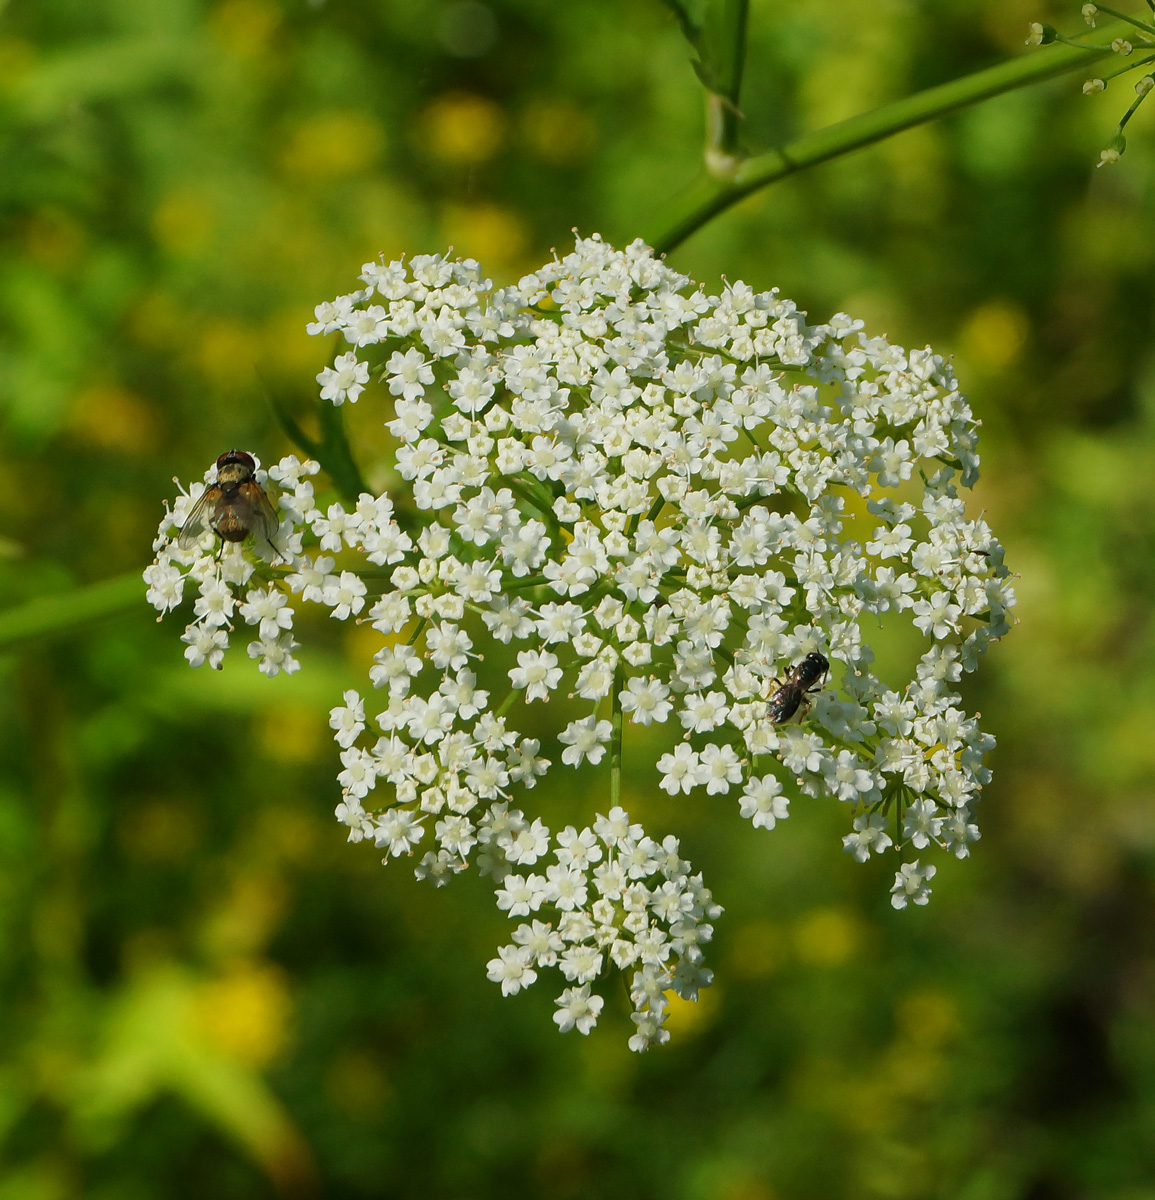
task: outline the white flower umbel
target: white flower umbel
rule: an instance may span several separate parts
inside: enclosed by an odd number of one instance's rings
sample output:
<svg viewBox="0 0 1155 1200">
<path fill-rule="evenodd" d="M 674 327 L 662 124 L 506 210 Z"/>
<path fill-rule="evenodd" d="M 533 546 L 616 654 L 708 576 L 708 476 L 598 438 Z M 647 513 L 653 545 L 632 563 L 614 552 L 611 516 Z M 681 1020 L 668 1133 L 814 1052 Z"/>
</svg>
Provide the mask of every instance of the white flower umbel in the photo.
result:
<svg viewBox="0 0 1155 1200">
<path fill-rule="evenodd" d="M 712 977 L 701 959 L 719 909 L 672 839 L 649 837 L 621 806 L 621 758 L 637 725 L 667 733 L 670 748 L 649 766 L 653 792 L 724 797 L 759 830 L 788 818 L 790 797 L 822 795 L 846 806 L 845 850 L 861 862 L 894 850 L 913 859 L 898 870 L 891 903 L 926 902 L 935 848 L 964 858 L 979 834 L 973 818 L 992 744 L 953 688 L 1007 626 L 1013 595 L 1001 547 L 982 518 L 967 515 L 959 491 L 977 478 L 976 424 L 946 362 L 930 350 L 903 351 L 843 314 L 813 327 L 789 300 L 736 283 L 711 296 L 636 243 L 619 252 L 593 237 L 512 287 L 494 289 L 475 263 L 430 256 L 365 266 L 362 290 L 318 306 L 314 333 L 342 332 L 348 346 L 318 378 L 326 401 L 378 402 L 397 447 L 391 464 L 402 490 L 343 502 L 313 495 L 317 464 L 288 457 L 268 472 L 283 518 L 275 559 L 249 543 L 221 547 L 210 533 L 183 551 L 171 539 L 193 500 L 182 495 L 161 526 L 148 597 L 162 613 L 193 597 L 195 618 L 184 634 L 189 662 L 220 667 L 234 622 L 248 623 L 262 671 L 296 670 L 293 617 L 303 604 L 325 605 L 335 620 L 368 622 L 381 638 L 364 696 L 349 690 L 332 712 L 344 797 L 336 812 L 353 842 L 371 838 L 388 858 L 418 854 L 416 874 L 440 885 L 472 863 L 495 880 L 497 904 L 517 925 L 488 967 L 489 976 L 511 995 L 551 970 L 561 974 L 557 1025 L 587 1034 L 603 1008 L 595 989 L 613 967 L 627 973 L 635 1010 L 632 1049 L 662 1042 L 669 994 L 693 1000 Z M 520 806 L 544 774 L 582 765 L 605 774 L 605 804 L 592 804 L 588 826 L 554 832 Z M 883 619 L 908 623 L 926 646 L 913 680 L 885 682 L 874 673 L 868 631 Z M 545 746 L 525 730 L 550 726 L 548 701 L 559 692 L 571 698 Z"/>
</svg>

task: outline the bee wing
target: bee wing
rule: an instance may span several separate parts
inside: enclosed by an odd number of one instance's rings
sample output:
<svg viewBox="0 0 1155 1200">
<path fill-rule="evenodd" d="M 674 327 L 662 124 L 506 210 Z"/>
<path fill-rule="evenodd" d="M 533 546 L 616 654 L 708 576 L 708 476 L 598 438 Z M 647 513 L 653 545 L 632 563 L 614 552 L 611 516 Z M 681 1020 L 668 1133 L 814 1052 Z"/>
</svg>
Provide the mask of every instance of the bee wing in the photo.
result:
<svg viewBox="0 0 1155 1200">
<path fill-rule="evenodd" d="M 249 480 L 239 485 L 238 492 L 249 504 L 254 515 L 253 534 L 256 540 L 268 543 L 280 557 L 280 551 L 273 540 L 280 527 L 280 519 L 265 491 L 255 480 Z"/>
<path fill-rule="evenodd" d="M 221 493 L 220 485 L 210 484 L 202 493 L 187 516 L 179 531 L 176 544 L 183 549 L 191 545 L 210 527 L 208 519 Z"/>
</svg>

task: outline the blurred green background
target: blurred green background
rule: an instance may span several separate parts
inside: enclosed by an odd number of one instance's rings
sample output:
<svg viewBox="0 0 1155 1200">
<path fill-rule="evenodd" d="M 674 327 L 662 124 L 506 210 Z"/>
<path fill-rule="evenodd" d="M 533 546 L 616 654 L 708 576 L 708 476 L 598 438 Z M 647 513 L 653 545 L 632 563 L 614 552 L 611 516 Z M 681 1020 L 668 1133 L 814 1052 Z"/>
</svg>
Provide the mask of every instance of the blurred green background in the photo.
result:
<svg viewBox="0 0 1155 1200">
<path fill-rule="evenodd" d="M 726 909 L 712 951 L 718 986 L 676 1013 L 669 1047 L 631 1056 L 625 1005 L 614 992 L 592 1037 L 555 1033 L 551 981 L 504 1001 L 484 965 L 508 930 L 483 881 L 466 876 L 439 893 L 342 838 L 326 710 L 363 676 L 371 644 L 355 629 L 315 623 L 297 676 L 266 681 L 239 652 L 220 674 L 186 668 L 176 618 L 158 627 L 145 607 L 0 659 L 0 1200 L 184 1197 L 661 1197 L 665 1200 L 957 1197 L 966 1200 L 1149 1200 L 1155 1196 L 1155 697 L 1155 436 L 1155 112 L 1140 112 L 1118 167 L 1092 169 L 1130 95 L 1129 81 L 1086 100 L 1077 75 L 994 101 L 776 185 L 714 221 L 671 258 L 712 287 L 723 275 L 781 289 L 820 319 L 843 308 L 900 342 L 950 351 L 984 427 L 978 495 L 1020 578 L 1019 625 L 964 689 L 999 741 L 973 859 L 941 862 L 930 908 L 894 914 L 886 901 L 892 863 L 860 867 L 841 854 L 837 805 L 800 805 L 772 834 L 751 830 L 731 800 L 665 797 L 640 770 L 627 782 L 628 807 L 658 835 L 674 830 Z M 0 602 L 4 607 L 143 567 L 172 475 L 195 478 L 223 449 L 244 445 L 269 460 L 288 450 L 255 377 L 303 404 L 328 347 L 302 332 L 316 302 L 351 288 L 365 259 L 453 247 L 510 281 L 580 230 L 628 240 L 697 168 L 703 99 L 672 18 L 649 0 L 0 0 Z M 1030 19 L 1081 30 L 1077 5 L 1030 0 L 754 0 L 744 104 L 748 142 L 762 147 L 1020 52 Z M 368 466 L 379 449 L 378 419 L 362 401 L 353 428 Z M 539 787 L 529 807 L 549 819 L 565 802 Z"/>
</svg>

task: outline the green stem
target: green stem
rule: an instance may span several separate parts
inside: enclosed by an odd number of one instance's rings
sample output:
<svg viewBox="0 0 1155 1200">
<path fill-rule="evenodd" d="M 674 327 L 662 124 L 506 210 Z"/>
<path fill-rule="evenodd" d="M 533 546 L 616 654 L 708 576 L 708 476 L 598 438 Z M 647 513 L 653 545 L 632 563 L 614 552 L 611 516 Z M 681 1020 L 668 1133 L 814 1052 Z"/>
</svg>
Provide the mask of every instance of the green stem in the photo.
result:
<svg viewBox="0 0 1155 1200">
<path fill-rule="evenodd" d="M 610 748 L 610 808 L 621 804 L 621 790 L 623 730 L 623 714 L 620 697 L 624 681 L 620 662 L 615 671 L 612 698 L 612 730 Z"/>
<path fill-rule="evenodd" d="M 678 23 L 684 37 L 691 46 L 697 47 L 701 31 L 694 23 L 688 12 L 679 0 L 662 0 L 666 7 L 670 9 Z"/>
<path fill-rule="evenodd" d="M 1149 34 L 1155 34 L 1155 26 L 1150 24 L 1136 19 L 1116 10 L 1101 5 L 1097 5 L 1098 10 L 1112 16 Z"/>
<path fill-rule="evenodd" d="M 707 168 L 642 235 L 660 254 L 672 250 L 712 218 L 754 191 L 796 172 L 839 157 L 910 128 L 1009 91 L 1080 69 L 1111 51 L 1098 48 L 1052 45 L 1042 53 L 1028 55 L 929 89 L 801 137 L 779 149 L 746 159 L 723 174 L 713 173 Z M 1124 31 L 1122 25 L 1099 31 L 1097 36 L 1114 36 Z"/>
<path fill-rule="evenodd" d="M 355 504 L 361 494 L 369 490 L 362 477 L 353 455 L 345 432 L 343 414 L 339 408 L 326 401 L 318 400 L 318 415 L 322 433 L 322 442 L 317 455 L 317 459 L 331 478 L 336 489 L 347 503 Z"/>
<path fill-rule="evenodd" d="M 99 619 L 143 607 L 145 587 L 140 570 L 59 595 L 42 597 L 0 612 L 0 650 L 9 650 L 40 637 L 68 633 Z"/>
<path fill-rule="evenodd" d="M 306 434 L 285 403 L 261 373 L 257 371 L 258 380 L 269 404 L 286 435 L 306 456 L 316 460 L 329 476 L 341 497 L 346 503 L 355 504 L 361 493 L 368 490 L 352 454 L 344 428 L 343 416 L 339 408 L 327 401 L 316 399 L 318 420 L 321 431 L 321 442 L 317 441 Z"/>
<path fill-rule="evenodd" d="M 1146 92 L 1136 96 L 1126 112 L 1119 122 L 1117 128 L 1118 132 L 1121 133 L 1139 107 L 1146 98 Z"/>
<path fill-rule="evenodd" d="M 1147 65 L 1155 61 L 1155 54 L 1135 61 L 1123 66 L 1112 72 L 1106 72 L 1099 77 L 1105 83 L 1120 76 Z"/>
<path fill-rule="evenodd" d="M 748 18 L 748 0 L 713 0 L 702 28 L 701 41 L 702 63 L 699 72 L 707 86 L 707 132 L 705 154 L 707 169 L 723 176 L 740 162 L 739 131 L 742 118 L 739 106 L 739 99 L 746 52 L 746 33 Z"/>
</svg>

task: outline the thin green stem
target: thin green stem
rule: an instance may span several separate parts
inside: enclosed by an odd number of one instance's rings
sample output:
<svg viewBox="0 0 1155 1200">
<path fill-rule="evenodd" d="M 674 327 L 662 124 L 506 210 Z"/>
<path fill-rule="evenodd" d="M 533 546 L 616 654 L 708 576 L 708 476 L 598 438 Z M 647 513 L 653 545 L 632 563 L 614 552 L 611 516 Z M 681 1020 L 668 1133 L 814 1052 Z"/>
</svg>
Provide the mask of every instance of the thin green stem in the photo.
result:
<svg viewBox="0 0 1155 1200">
<path fill-rule="evenodd" d="M 1139 107 L 1146 98 L 1147 93 L 1143 93 L 1136 96 L 1126 112 L 1119 122 L 1117 129 L 1121 133 Z"/>
<path fill-rule="evenodd" d="M 59 595 L 38 598 L 0 613 L 0 650 L 12 650 L 38 638 L 69 633 L 100 619 L 143 607 L 145 587 L 140 570 Z"/>
<path fill-rule="evenodd" d="M 1155 60 L 1155 55 L 1151 55 L 1125 65 L 1112 72 L 1106 72 L 1098 78 L 1106 82 L 1128 73 L 1134 70 L 1150 64 Z"/>
<path fill-rule="evenodd" d="M 1145 32 L 1151 34 L 1155 34 L 1155 26 L 1139 20 L 1116 10 L 1101 5 L 1097 5 L 1098 10 L 1140 29 Z"/>
<path fill-rule="evenodd" d="M 610 808 L 620 805 L 621 801 L 623 728 L 624 720 L 620 697 L 624 680 L 620 663 L 615 669 L 612 698 L 612 728 L 610 748 Z"/>
<path fill-rule="evenodd" d="M 509 487 L 512 492 L 534 508 L 540 515 L 546 518 L 547 524 L 551 519 L 556 520 L 550 505 L 544 503 L 540 496 L 531 488 L 522 476 L 508 476 L 503 478 L 503 482 Z"/>
<path fill-rule="evenodd" d="M 993 97 L 1083 68 L 1111 51 L 1097 48 L 1051 45 L 1045 52 L 1027 55 L 919 93 L 801 137 L 779 149 L 743 160 L 735 168 L 721 174 L 706 169 L 642 235 L 659 252 L 669 252 L 712 218 L 751 193 L 796 172 L 842 156 L 910 128 Z M 1100 36 L 1119 35 L 1122 25 L 1099 31 Z"/>
</svg>

